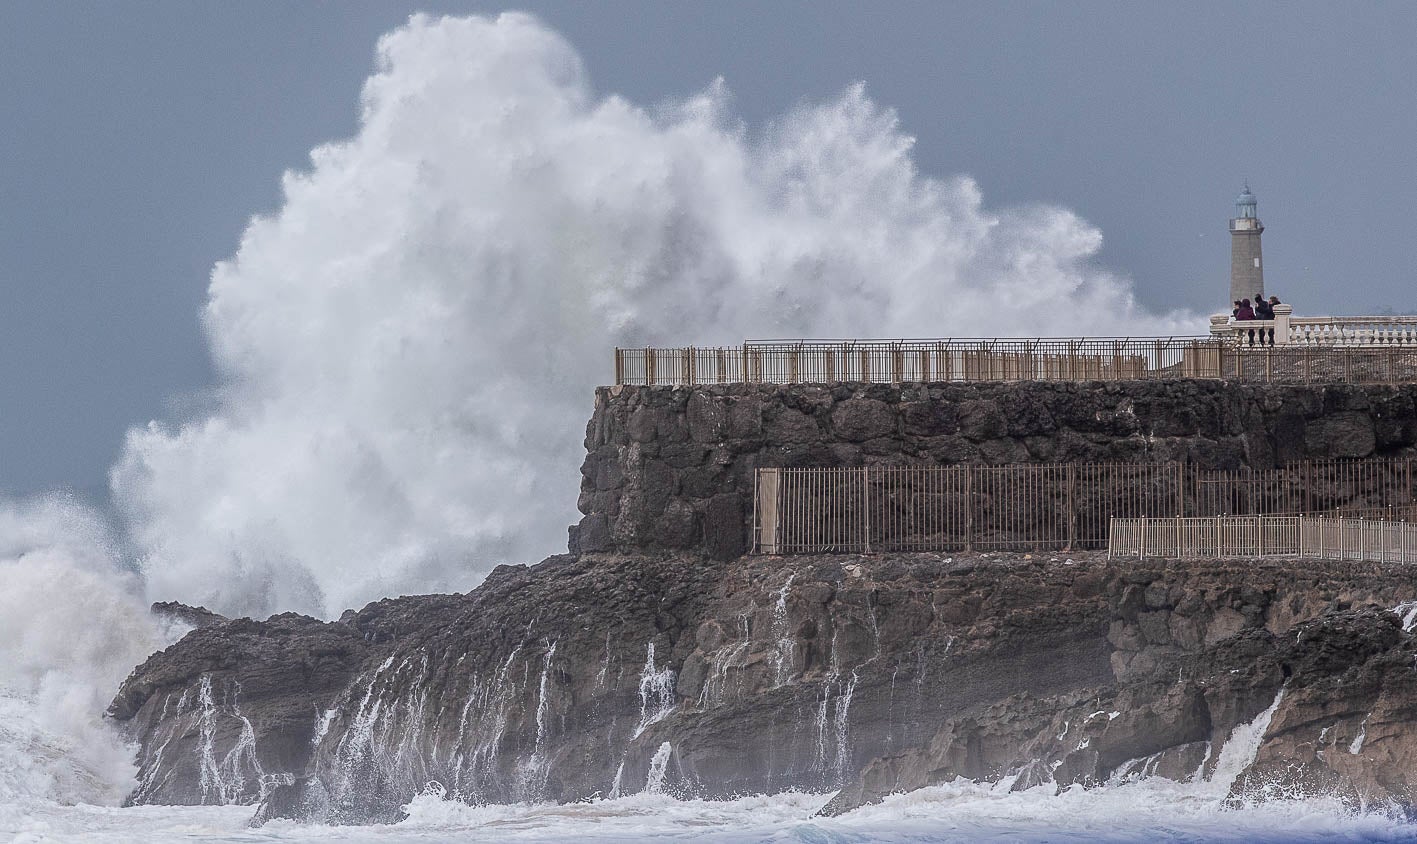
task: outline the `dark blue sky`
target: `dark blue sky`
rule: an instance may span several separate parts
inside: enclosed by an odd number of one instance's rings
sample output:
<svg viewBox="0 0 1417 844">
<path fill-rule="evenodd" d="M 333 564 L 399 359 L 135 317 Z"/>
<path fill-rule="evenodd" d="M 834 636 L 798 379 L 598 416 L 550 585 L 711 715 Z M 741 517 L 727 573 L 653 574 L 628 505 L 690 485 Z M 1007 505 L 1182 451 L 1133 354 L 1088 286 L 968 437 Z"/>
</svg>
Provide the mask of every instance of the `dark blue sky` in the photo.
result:
<svg viewBox="0 0 1417 844">
<path fill-rule="evenodd" d="M 1044 202 L 1068 206 L 1102 229 L 1107 240 L 1100 263 L 1134 280 L 1142 301 L 1153 309 L 1217 310 L 1226 292 L 1230 203 L 1246 177 L 1261 200 L 1268 286 L 1304 313 L 1415 310 L 1409 230 L 1417 214 L 1416 6 L 1411 4 L 899 3 L 609 3 L 523 3 L 577 45 L 600 92 L 649 104 L 695 92 L 722 75 L 749 124 L 771 119 L 799 101 L 827 98 L 858 79 L 917 137 L 916 162 L 929 175 L 973 174 L 991 205 Z M 57 487 L 99 491 L 127 426 L 174 416 L 212 378 L 198 319 L 211 265 L 233 253 L 248 217 L 277 207 L 281 171 L 304 166 L 311 146 L 355 131 L 360 83 L 371 69 L 375 39 L 416 11 L 489 13 L 506 7 L 488 4 L 144 2 L 0 4 L 0 491 L 25 493 Z"/>
</svg>

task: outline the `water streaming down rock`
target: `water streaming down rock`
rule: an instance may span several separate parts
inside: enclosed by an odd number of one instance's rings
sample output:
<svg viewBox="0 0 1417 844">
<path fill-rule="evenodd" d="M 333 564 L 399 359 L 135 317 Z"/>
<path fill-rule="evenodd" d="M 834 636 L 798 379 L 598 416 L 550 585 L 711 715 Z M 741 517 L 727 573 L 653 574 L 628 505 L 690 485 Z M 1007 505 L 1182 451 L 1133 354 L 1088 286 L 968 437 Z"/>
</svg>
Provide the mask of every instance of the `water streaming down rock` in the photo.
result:
<svg viewBox="0 0 1417 844">
<path fill-rule="evenodd" d="M 138 803 L 162 791 L 173 779 L 175 772 L 170 759 L 164 758 L 175 739 L 191 735 L 196 771 L 196 802 L 205 805 L 224 805 L 249 800 L 252 794 L 258 799 L 286 780 L 283 772 L 268 775 L 258 756 L 255 728 L 240 708 L 240 683 L 230 678 L 222 683 L 219 693 L 214 690 L 211 673 L 201 673 L 193 688 L 184 689 L 179 693 L 169 692 L 163 696 L 155 751 L 151 760 L 139 768 L 138 785 L 130 798 Z"/>
<path fill-rule="evenodd" d="M 1363 746 L 1366 739 L 1366 729 L 1368 718 L 1366 715 L 1359 727 L 1358 733 L 1348 747 L 1348 753 L 1351 755 L 1356 755 L 1362 752 Z"/>
<path fill-rule="evenodd" d="M 596 687 L 599 689 L 605 687 L 611 662 L 611 632 L 607 630 L 605 636 L 605 644 L 603 658 L 601 662 L 601 666 L 596 678 Z"/>
<path fill-rule="evenodd" d="M 168 746 L 181 728 L 181 714 L 186 708 L 189 689 L 184 689 L 179 693 L 170 691 L 164 695 L 161 710 L 156 719 L 158 726 L 154 731 L 155 749 L 139 768 L 137 787 L 129 798 L 133 803 L 143 803 L 174 775 L 175 769 L 170 765 L 164 765 L 164 755 Z M 174 694 L 178 695 L 175 709 L 170 708 Z"/>
<path fill-rule="evenodd" d="M 236 802 L 245 791 L 248 777 L 253 777 L 258 784 L 258 795 L 262 797 L 274 781 L 268 779 L 256 753 L 256 742 L 254 729 L 249 719 L 242 715 L 239 706 L 240 684 L 234 680 L 227 683 L 220 706 L 214 701 L 210 674 L 201 677 L 198 695 L 198 720 L 201 736 L 201 769 L 199 781 L 203 794 L 203 802 L 226 804 Z M 223 715 L 238 720 L 240 725 L 237 737 L 218 764 L 214 747 L 215 721 Z"/>
<path fill-rule="evenodd" d="M 1417 625 L 1417 601 L 1406 601 L 1396 606 L 1392 611 L 1402 619 L 1402 625 L 1404 632 L 1412 632 Z"/>
<path fill-rule="evenodd" d="M 608 796 L 613 799 L 617 799 L 623 796 L 623 783 L 625 767 L 625 761 L 623 758 L 617 766 L 610 790 Z"/>
<path fill-rule="evenodd" d="M 535 718 L 535 738 L 530 757 L 523 763 L 518 788 L 519 797 L 522 801 L 531 802 L 544 797 L 546 780 L 549 775 L 549 760 L 542 750 L 548 734 L 548 714 L 550 706 L 550 683 L 552 662 L 555 657 L 557 644 L 553 641 L 546 651 L 537 687 Z"/>
<path fill-rule="evenodd" d="M 646 647 L 646 658 L 640 674 L 638 687 L 640 707 L 634 730 L 627 736 L 625 750 L 621 755 L 608 791 L 609 797 L 618 798 L 625 793 L 626 764 L 637 749 L 637 741 L 654 725 L 672 714 L 676 707 L 675 674 L 668 666 L 662 669 L 657 668 L 655 645 L 652 640 Z M 659 790 L 663 783 L 669 743 L 664 743 L 648 761 L 649 769 L 647 783 L 655 783 L 655 788 Z"/>
<path fill-rule="evenodd" d="M 648 794 L 659 794 L 663 792 L 668 765 L 672 751 L 672 745 L 666 741 L 659 746 L 651 760 L 644 790 Z"/>
<path fill-rule="evenodd" d="M 851 748 L 849 742 L 849 718 L 851 704 L 859 677 L 859 671 L 853 670 L 849 679 L 835 703 L 835 736 L 836 742 L 834 766 L 835 781 L 839 783 L 844 782 L 849 773 L 853 772 L 851 765 Z"/>
<path fill-rule="evenodd" d="M 464 693 L 465 700 L 459 716 L 453 781 L 455 794 L 472 801 L 477 798 L 480 782 L 492 774 L 498 753 L 518 700 L 517 688 L 513 683 L 512 669 L 522 654 L 523 644 L 517 643 L 490 678 L 484 680 L 472 676 Z M 469 742 L 473 745 L 469 753 L 467 746 Z"/>
<path fill-rule="evenodd" d="M 662 720 L 673 711 L 676 701 L 674 688 L 675 684 L 675 672 L 667 665 L 662 669 L 656 668 L 655 645 L 653 641 L 647 645 L 647 653 L 644 667 L 639 680 L 640 708 L 640 717 L 631 738 L 638 738 L 652 725 Z"/>
<path fill-rule="evenodd" d="M 1125 761 L 1115 769 L 1109 777 L 1106 784 L 1112 787 L 1137 780 L 1147 778 L 1156 774 L 1162 755 L 1161 751 L 1144 757 Z"/>
<path fill-rule="evenodd" d="M 781 686 L 791 679 L 794 668 L 795 641 L 789 628 L 787 601 L 795 573 L 789 573 L 778 595 L 773 611 L 773 632 L 776 639 L 776 671 L 775 684 Z"/>
<path fill-rule="evenodd" d="M 745 662 L 750 656 L 755 644 L 752 635 L 751 617 L 757 610 L 756 606 L 750 606 L 737 617 L 733 630 L 736 634 L 729 644 L 725 644 L 713 649 L 707 660 L 706 675 L 699 690 L 698 701 L 701 706 L 711 706 L 725 703 L 743 693 L 742 679 Z M 734 680 L 738 681 L 736 686 L 730 683 Z"/>
<path fill-rule="evenodd" d="M 537 706 L 536 713 L 536 741 L 533 754 L 539 752 L 547 732 L 546 726 L 549 701 L 549 690 L 548 686 L 551 673 L 551 668 L 556 652 L 556 643 L 552 642 L 545 655 L 542 671 L 538 684 Z"/>
<path fill-rule="evenodd" d="M 1229 795 L 1237 779 L 1253 765 L 1262 742 L 1276 712 L 1284 699 L 1286 688 L 1282 686 L 1276 694 L 1272 703 L 1255 717 L 1253 721 L 1236 726 L 1220 750 L 1213 770 L 1207 780 L 1214 786 L 1213 790 L 1220 798 Z"/>
</svg>

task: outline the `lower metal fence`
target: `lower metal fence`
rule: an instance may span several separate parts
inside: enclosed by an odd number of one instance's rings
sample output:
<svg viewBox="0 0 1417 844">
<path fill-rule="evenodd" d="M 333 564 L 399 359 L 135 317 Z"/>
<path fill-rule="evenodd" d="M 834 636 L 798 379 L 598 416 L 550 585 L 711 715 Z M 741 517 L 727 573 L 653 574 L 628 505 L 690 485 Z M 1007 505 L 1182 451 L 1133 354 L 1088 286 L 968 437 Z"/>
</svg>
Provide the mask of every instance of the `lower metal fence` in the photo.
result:
<svg viewBox="0 0 1417 844">
<path fill-rule="evenodd" d="M 1098 549 L 1107 548 L 1111 519 L 1150 516 L 1206 517 L 1237 514 L 1321 514 L 1390 519 L 1417 518 L 1414 477 L 1417 461 L 1405 458 L 1340 461 L 1308 461 L 1270 470 L 1207 471 L 1185 463 L 1137 464 L 1027 464 L 992 467 L 971 465 L 763 468 L 755 473 L 754 552 L 768 554 L 895 551 Z"/>
<path fill-rule="evenodd" d="M 1250 557 L 1287 556 L 1379 562 L 1417 563 L 1417 524 L 1386 519 L 1292 515 L 1251 515 L 1233 516 L 1152 518 L 1114 518 L 1109 521 L 1108 557 L 1210 558 L 1231 556 Z"/>
</svg>

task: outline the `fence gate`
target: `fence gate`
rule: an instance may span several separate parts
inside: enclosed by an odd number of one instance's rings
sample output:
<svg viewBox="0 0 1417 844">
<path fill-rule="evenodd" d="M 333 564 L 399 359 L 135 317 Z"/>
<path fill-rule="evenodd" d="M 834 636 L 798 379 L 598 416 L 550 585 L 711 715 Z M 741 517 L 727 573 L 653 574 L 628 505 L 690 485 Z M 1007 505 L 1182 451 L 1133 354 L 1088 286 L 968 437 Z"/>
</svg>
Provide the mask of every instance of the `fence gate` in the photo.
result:
<svg viewBox="0 0 1417 844">
<path fill-rule="evenodd" d="M 755 494 L 755 514 L 754 529 L 755 547 L 760 554 L 778 554 L 778 543 L 780 470 L 770 468 L 758 470 Z"/>
</svg>

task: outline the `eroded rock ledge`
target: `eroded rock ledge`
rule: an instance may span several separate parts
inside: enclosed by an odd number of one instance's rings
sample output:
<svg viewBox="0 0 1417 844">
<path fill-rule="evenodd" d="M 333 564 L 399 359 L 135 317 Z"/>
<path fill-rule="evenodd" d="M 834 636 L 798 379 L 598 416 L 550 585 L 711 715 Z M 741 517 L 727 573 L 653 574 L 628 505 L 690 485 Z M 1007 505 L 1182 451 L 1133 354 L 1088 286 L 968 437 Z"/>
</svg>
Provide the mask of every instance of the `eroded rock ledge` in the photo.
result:
<svg viewBox="0 0 1417 844">
<path fill-rule="evenodd" d="M 1394 607 L 1417 597 L 1410 569 L 1355 563 L 1109 561 L 1099 555 L 915 555 L 716 559 L 680 554 L 558 556 L 533 567 L 501 567 L 471 594 L 385 599 L 332 623 L 291 615 L 204 625 L 135 670 L 110 710 L 140 744 L 138 803 L 261 803 L 261 814 L 343 822 L 387 821 L 431 782 L 464 801 L 567 800 L 652 789 L 710 797 L 790 789 L 841 790 L 832 811 L 956 777 L 1033 783 L 1098 784 L 1130 772 L 1209 781 L 1220 794 L 1281 786 L 1412 807 L 1417 797 L 1407 760 L 1417 757 L 1417 650 Z M 1263 741 L 1241 769 L 1216 771 L 1234 727 L 1265 717 Z"/>
</svg>

